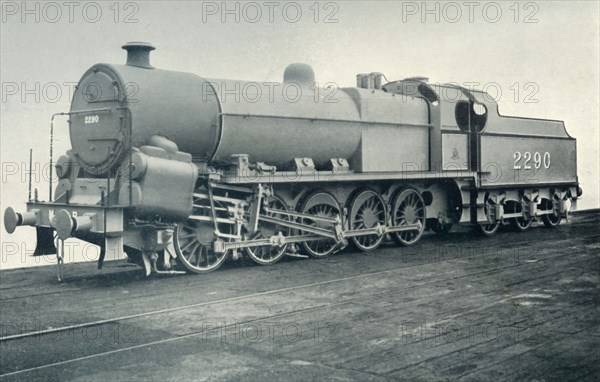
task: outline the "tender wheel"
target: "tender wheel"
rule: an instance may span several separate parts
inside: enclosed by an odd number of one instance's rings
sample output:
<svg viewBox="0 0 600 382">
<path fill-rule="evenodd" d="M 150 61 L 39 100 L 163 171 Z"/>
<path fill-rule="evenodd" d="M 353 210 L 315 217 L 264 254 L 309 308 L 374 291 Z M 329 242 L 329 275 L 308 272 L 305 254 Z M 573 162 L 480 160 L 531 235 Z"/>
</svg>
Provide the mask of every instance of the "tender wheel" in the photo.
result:
<svg viewBox="0 0 600 382">
<path fill-rule="evenodd" d="M 428 224 L 428 227 L 432 229 L 431 230 L 437 234 L 442 235 L 444 235 L 450 231 L 453 225 L 450 223 L 445 224 L 441 223 L 436 219 L 432 219 L 431 223 Z"/>
<path fill-rule="evenodd" d="M 372 190 L 364 190 L 357 193 L 351 202 L 349 214 L 349 225 L 351 230 L 356 230 L 372 228 L 379 226 L 384 227 L 387 220 L 385 203 L 380 195 L 376 192 Z M 367 235 L 352 237 L 352 241 L 356 247 L 362 251 L 370 251 L 376 249 L 384 239 L 384 235 L 378 235 Z"/>
<path fill-rule="evenodd" d="M 488 199 L 486 194 L 486 202 L 484 208 L 485 214 L 488 219 L 488 223 L 482 223 L 478 225 L 479 231 L 485 236 L 491 236 L 495 234 L 498 230 L 500 226 L 501 221 L 495 221 L 495 216 L 491 214 L 492 209 L 495 208 L 496 205 Z"/>
<path fill-rule="evenodd" d="M 551 228 L 555 227 L 559 225 L 562 219 L 562 217 L 554 212 L 551 214 L 542 216 L 542 220 L 545 226 Z M 543 210 L 553 210 L 553 204 L 552 200 L 547 199 L 543 199 L 541 205 Z"/>
<path fill-rule="evenodd" d="M 303 213 L 320 217 L 333 218 L 340 215 L 340 208 L 334 197 L 330 194 L 324 191 L 316 191 L 307 197 L 301 205 L 299 210 Z M 336 244 L 335 240 L 327 238 L 309 241 L 301 243 L 301 248 L 304 253 L 315 258 L 321 258 L 329 255 L 335 250 Z M 303 218 L 300 223 L 307 225 L 311 225 L 319 228 L 330 229 L 331 225 L 326 223 Z"/>
<path fill-rule="evenodd" d="M 533 219 L 526 219 L 522 217 L 512 218 L 511 217 L 510 222 L 511 227 L 518 232 L 521 232 L 526 230 L 531 226 Z M 505 209 L 508 213 L 517 213 L 522 211 L 522 204 L 517 202 L 507 202 Z"/>
<path fill-rule="evenodd" d="M 286 251 L 287 245 L 280 247 L 268 245 L 257 247 L 250 247 L 246 248 L 247 255 L 255 262 L 261 265 L 270 265 L 275 263 L 283 257 Z M 250 239 L 255 239 L 268 238 L 281 232 L 282 232 L 284 236 L 289 236 L 289 228 L 277 225 L 271 223 L 259 222 L 258 232 Z M 271 196 L 268 201 L 268 208 L 287 211 L 285 203 L 279 198 L 275 196 Z M 275 213 L 270 213 L 266 216 L 277 218 L 284 220 L 289 220 L 289 216 Z"/>
<path fill-rule="evenodd" d="M 392 233 L 392 237 L 398 244 L 406 246 L 415 244 L 422 236 L 426 226 L 425 217 L 425 204 L 423 199 L 419 192 L 411 187 L 403 190 L 396 195 L 392 204 L 392 225 L 397 226 L 410 225 L 420 223 L 421 227 L 417 230 L 404 231 Z"/>
<path fill-rule="evenodd" d="M 200 217 L 205 216 L 212 216 L 209 200 L 203 199 L 195 199 L 193 211 L 189 219 L 176 227 L 174 237 L 174 245 L 178 258 L 187 271 L 194 273 L 206 273 L 218 269 L 226 259 L 228 252 L 220 253 L 215 253 L 213 245 L 217 238 L 215 234 L 214 223 L 207 221 L 195 220 L 194 216 Z M 217 218 L 228 219 L 228 213 L 224 207 L 215 201 L 215 205 Z M 233 230 L 232 224 L 218 223 L 219 231 L 227 234 L 231 234 Z"/>
</svg>

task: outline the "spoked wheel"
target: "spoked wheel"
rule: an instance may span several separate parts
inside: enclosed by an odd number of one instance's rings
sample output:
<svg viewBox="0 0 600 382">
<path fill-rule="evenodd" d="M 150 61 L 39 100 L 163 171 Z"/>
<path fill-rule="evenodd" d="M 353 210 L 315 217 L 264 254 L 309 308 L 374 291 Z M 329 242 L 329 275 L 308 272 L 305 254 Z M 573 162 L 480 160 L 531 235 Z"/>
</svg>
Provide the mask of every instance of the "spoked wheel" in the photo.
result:
<svg viewBox="0 0 600 382">
<path fill-rule="evenodd" d="M 510 224 L 513 229 L 520 232 L 527 230 L 531 225 L 533 221 L 532 219 L 526 219 L 523 217 L 519 217 L 510 219 Z M 515 213 L 522 212 L 523 208 L 521 203 L 516 202 L 512 201 L 513 202 L 507 202 L 504 210 L 508 213 Z"/>
<path fill-rule="evenodd" d="M 215 232 L 214 222 L 194 219 L 194 217 L 212 217 L 210 202 L 205 199 L 198 199 L 194 198 L 194 209 L 189 219 L 176 227 L 174 238 L 174 245 L 178 258 L 184 267 L 191 273 L 206 273 L 218 269 L 226 259 L 228 252 L 218 253 L 214 251 L 214 243 L 217 239 Z M 216 215 L 218 219 L 228 219 L 228 212 L 220 203 L 215 202 Z M 219 222 L 218 227 L 221 233 L 231 234 L 233 231 L 233 225 Z"/>
<path fill-rule="evenodd" d="M 495 223 L 487 223 L 479 224 L 478 227 L 481 233 L 485 236 L 491 236 L 495 234 L 498 230 L 500 225 L 499 221 Z"/>
<path fill-rule="evenodd" d="M 484 209 L 485 214 L 488 219 L 488 223 L 480 223 L 478 226 L 480 232 L 485 236 L 491 236 L 495 234 L 498 230 L 500 226 L 501 222 L 495 220 L 495 213 L 494 215 L 491 213 L 493 208 L 495 209 L 496 205 L 488 199 L 486 194 L 486 200 L 485 204 Z"/>
<path fill-rule="evenodd" d="M 559 225 L 562 219 L 562 218 L 559 214 L 555 214 L 554 210 L 552 214 L 544 215 L 542 216 L 542 220 L 545 226 L 551 228 L 555 227 Z M 542 203 L 542 209 L 545 210 L 553 210 L 553 204 L 552 200 L 548 199 L 543 199 L 541 205 Z"/>
<path fill-rule="evenodd" d="M 269 245 L 245 248 L 247 255 L 255 262 L 261 265 L 270 265 L 275 263 L 283 257 L 286 251 L 287 245 L 280 247 Z M 255 239 L 268 238 L 281 232 L 285 236 L 289 235 L 289 228 L 270 223 L 263 222 L 259 222 L 258 232 L 250 239 Z M 270 196 L 267 204 L 270 209 L 274 209 L 287 211 L 285 203 L 279 198 L 275 196 Z M 267 216 L 284 220 L 289 220 L 289 216 L 276 213 L 268 213 Z"/>
<path fill-rule="evenodd" d="M 349 216 L 349 225 L 352 230 L 356 230 L 372 228 L 379 226 L 384 227 L 387 220 L 385 203 L 380 195 L 376 192 L 372 190 L 362 190 L 353 199 L 350 207 Z M 355 246 L 362 251 L 370 251 L 376 249 L 384 239 L 384 235 L 367 235 L 351 237 Z"/>
<path fill-rule="evenodd" d="M 392 233 L 392 237 L 398 244 L 407 246 L 415 244 L 421 237 L 425 229 L 425 204 L 423 199 L 419 192 L 412 188 L 406 188 L 397 194 L 392 204 L 392 222 L 394 226 L 412 225 L 420 223 L 420 228 L 413 230 L 396 232 Z"/>
<path fill-rule="evenodd" d="M 334 197 L 330 194 L 324 191 L 316 191 L 306 198 L 300 207 L 300 212 L 320 217 L 333 218 L 340 215 L 340 208 Z M 315 258 L 321 258 L 329 255 L 336 249 L 336 241 L 329 238 L 323 238 L 323 239 L 308 241 L 302 243 L 301 248 L 304 253 Z M 311 225 L 318 228 L 331 229 L 331 224 L 319 221 L 314 221 L 306 218 L 302 218 L 301 223 L 307 225 Z"/>
</svg>

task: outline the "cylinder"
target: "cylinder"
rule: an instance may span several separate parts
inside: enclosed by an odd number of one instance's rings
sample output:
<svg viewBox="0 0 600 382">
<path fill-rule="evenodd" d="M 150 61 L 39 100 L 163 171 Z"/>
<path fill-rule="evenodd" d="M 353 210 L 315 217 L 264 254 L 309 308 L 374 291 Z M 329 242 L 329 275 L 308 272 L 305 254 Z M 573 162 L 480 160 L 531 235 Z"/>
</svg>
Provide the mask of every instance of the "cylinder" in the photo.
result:
<svg viewBox="0 0 600 382">
<path fill-rule="evenodd" d="M 147 156 L 139 152 L 132 153 L 131 163 L 132 167 L 130 170 L 131 174 L 131 180 L 137 180 L 142 179 L 145 174 L 147 170 L 147 163 L 146 158 Z"/>
</svg>

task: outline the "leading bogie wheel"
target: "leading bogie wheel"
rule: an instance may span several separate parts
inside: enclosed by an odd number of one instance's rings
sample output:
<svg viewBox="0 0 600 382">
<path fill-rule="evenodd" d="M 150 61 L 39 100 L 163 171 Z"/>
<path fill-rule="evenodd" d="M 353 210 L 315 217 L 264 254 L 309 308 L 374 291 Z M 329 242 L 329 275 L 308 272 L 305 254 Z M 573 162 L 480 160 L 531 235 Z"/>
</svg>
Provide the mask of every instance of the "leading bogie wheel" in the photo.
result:
<svg viewBox="0 0 600 382">
<path fill-rule="evenodd" d="M 201 217 L 212 216 L 210 204 L 207 199 L 200 199 L 194 198 L 194 207 L 189 219 L 177 225 L 174 236 L 174 246 L 179 260 L 189 273 L 206 273 L 218 269 L 227 258 L 227 252 L 218 253 L 214 251 L 214 243 L 217 239 L 215 232 L 214 222 L 210 221 L 194 220 L 194 216 Z M 215 201 L 215 206 L 217 218 L 228 219 L 228 213 L 224 207 L 219 203 Z M 233 231 L 233 225 L 225 223 L 218 223 L 219 231 L 226 234 L 231 234 Z"/>
<path fill-rule="evenodd" d="M 299 211 L 302 213 L 327 218 L 334 218 L 340 215 L 341 210 L 336 200 L 332 195 L 325 191 L 316 191 L 308 195 L 300 205 Z M 330 238 L 325 237 L 321 239 L 307 241 L 301 243 L 301 251 L 314 258 L 322 258 L 328 256 L 335 250 L 337 245 L 336 241 Z M 300 223 L 331 231 L 332 225 L 328 223 L 307 218 L 302 218 Z"/>
<path fill-rule="evenodd" d="M 349 210 L 349 224 L 350 230 L 357 230 L 381 227 L 386 226 L 387 216 L 385 203 L 380 195 L 373 190 L 366 189 L 358 192 L 353 198 Z M 371 251 L 377 248 L 383 240 L 385 235 L 372 234 L 368 235 L 356 236 L 352 237 L 352 241 L 355 246 L 362 251 Z"/>
<path fill-rule="evenodd" d="M 393 226 L 398 226 L 420 224 L 420 228 L 406 231 L 393 232 L 392 237 L 398 244 L 408 246 L 417 243 L 422 236 L 426 226 L 425 221 L 426 213 L 424 200 L 418 191 L 412 188 L 406 188 L 397 193 L 393 200 L 392 205 L 391 218 Z"/>
<path fill-rule="evenodd" d="M 255 262 L 261 265 L 270 265 L 275 263 L 281 259 L 285 254 L 288 245 L 279 246 L 269 245 L 263 245 L 265 246 L 251 247 L 246 248 L 247 255 Z M 272 236 L 276 235 L 280 232 L 285 236 L 289 235 L 289 228 L 271 223 L 263 222 L 259 222 L 259 226 L 257 231 L 254 235 L 250 237 L 250 240 L 263 239 L 267 239 Z M 270 196 L 267 202 L 268 209 L 287 211 L 287 208 L 283 200 L 276 196 Z M 269 217 L 276 218 L 283 220 L 289 220 L 289 216 L 274 212 L 265 214 Z"/>
</svg>

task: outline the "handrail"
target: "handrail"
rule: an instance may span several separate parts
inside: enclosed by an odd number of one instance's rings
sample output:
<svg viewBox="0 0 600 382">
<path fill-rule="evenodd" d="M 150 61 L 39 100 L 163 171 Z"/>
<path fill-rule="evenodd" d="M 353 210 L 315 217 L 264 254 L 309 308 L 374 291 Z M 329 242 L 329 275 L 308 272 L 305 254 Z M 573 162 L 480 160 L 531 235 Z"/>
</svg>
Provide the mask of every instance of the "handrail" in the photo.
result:
<svg viewBox="0 0 600 382">
<path fill-rule="evenodd" d="M 53 192 L 52 191 L 53 181 L 52 176 L 53 178 L 53 144 L 54 122 L 54 117 L 59 116 L 70 115 L 70 113 L 60 112 L 61 113 L 56 113 L 52 115 L 51 119 L 50 134 L 50 146 L 49 153 L 50 157 L 49 176 L 49 202 L 52 202 L 52 196 Z"/>
</svg>

